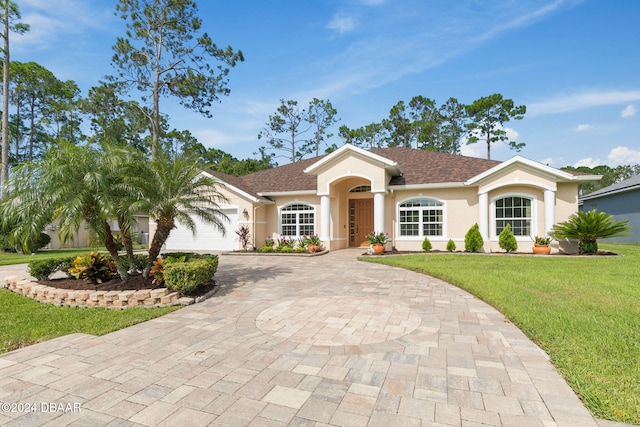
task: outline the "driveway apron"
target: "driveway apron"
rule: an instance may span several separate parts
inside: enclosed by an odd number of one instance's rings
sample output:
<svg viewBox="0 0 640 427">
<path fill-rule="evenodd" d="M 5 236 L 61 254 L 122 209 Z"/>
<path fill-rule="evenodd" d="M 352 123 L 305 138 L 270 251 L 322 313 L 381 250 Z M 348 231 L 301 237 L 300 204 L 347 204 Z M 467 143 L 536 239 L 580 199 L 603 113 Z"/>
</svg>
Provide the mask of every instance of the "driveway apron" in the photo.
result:
<svg viewBox="0 0 640 427">
<path fill-rule="evenodd" d="M 338 426 L 598 426 L 593 418 L 550 363 L 547 356 L 499 312 L 464 291 L 438 279 L 401 269 L 357 261 L 358 250 L 343 250 L 316 257 L 248 256 L 222 255 L 216 277 L 221 289 L 211 299 L 153 320 L 100 337 L 76 334 L 40 343 L 0 356 L 0 425 L 14 426 L 49 425 L 244 426 L 325 425 Z M 0 280 L 17 272 L 0 269 Z"/>
</svg>

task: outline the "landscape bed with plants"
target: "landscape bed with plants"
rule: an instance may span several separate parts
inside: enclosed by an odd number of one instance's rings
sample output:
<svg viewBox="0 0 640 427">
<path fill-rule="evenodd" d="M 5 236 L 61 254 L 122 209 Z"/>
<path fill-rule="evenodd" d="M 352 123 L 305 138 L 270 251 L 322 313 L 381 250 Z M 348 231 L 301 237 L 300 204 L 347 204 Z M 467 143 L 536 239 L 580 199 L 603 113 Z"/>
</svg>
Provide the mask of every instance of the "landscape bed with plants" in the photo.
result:
<svg viewBox="0 0 640 427">
<path fill-rule="evenodd" d="M 461 256 L 457 254 L 420 254 L 395 257 L 363 257 L 362 260 L 405 268 L 437 277 L 466 290 L 495 307 L 550 355 L 552 362 L 596 417 L 633 424 L 640 424 L 640 371 L 637 364 L 640 359 L 640 289 L 638 281 L 640 274 L 640 245 L 604 244 L 601 248 L 621 256 L 549 257 L 521 257 Z"/>
<path fill-rule="evenodd" d="M 124 261 L 128 274 L 125 281 L 119 276 L 114 264 L 108 255 L 92 252 L 72 258 L 55 258 L 36 260 L 29 263 L 29 273 L 37 279 L 38 283 L 60 289 L 114 291 L 153 289 L 165 287 L 186 296 L 197 296 L 211 291 L 215 285 L 213 278 L 218 266 L 218 255 L 187 253 L 165 253 L 154 262 L 148 277 L 144 276 L 143 272 L 147 264 L 148 255 L 137 255 L 133 256 L 134 266 L 130 265 L 128 260 Z"/>
</svg>

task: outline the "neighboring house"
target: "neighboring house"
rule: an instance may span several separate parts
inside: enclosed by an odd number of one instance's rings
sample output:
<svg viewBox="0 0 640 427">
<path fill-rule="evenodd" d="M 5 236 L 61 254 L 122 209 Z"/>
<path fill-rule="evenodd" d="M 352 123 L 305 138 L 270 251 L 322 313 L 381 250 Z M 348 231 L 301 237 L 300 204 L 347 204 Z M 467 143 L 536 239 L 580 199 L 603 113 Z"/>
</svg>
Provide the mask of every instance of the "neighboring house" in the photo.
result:
<svg viewBox="0 0 640 427">
<path fill-rule="evenodd" d="M 81 226 L 71 239 L 64 242 L 60 239 L 58 226 L 57 222 L 50 224 L 46 226 L 44 232 L 50 236 L 51 242 L 47 245 L 46 249 L 77 248 L 85 248 L 95 246 L 97 242 L 93 242 L 85 222 L 83 221 Z M 145 214 L 139 214 L 135 216 L 136 223 L 133 228 L 133 234 L 137 237 L 141 244 L 147 244 L 149 237 L 149 216 Z M 120 230 L 116 220 L 111 220 L 110 226 L 114 234 L 119 234 Z M 97 246 L 101 246 L 104 242 L 99 242 Z"/>
<path fill-rule="evenodd" d="M 593 209 L 610 214 L 617 220 L 622 221 L 628 221 L 631 228 L 630 236 L 621 237 L 606 239 L 606 241 L 631 243 L 640 242 L 640 175 L 635 176 L 581 197 L 579 200 L 580 210 L 588 211 Z"/>
<path fill-rule="evenodd" d="M 348 144 L 329 154 L 240 177 L 235 177 L 211 171 L 202 172 L 218 179 L 224 186 L 220 190 L 230 200 L 222 209 L 231 218 L 225 236 L 212 226 L 197 221 L 197 235 L 180 225 L 172 231 L 166 245 L 166 250 L 238 250 L 239 244 L 235 231 L 242 225 L 249 226 L 255 246 L 259 249 L 272 234 L 295 238 L 312 234 L 319 235 L 327 249 L 334 250 L 352 247 L 368 246 L 365 235 L 373 230 L 387 232 L 391 240 L 389 245 L 399 250 L 420 250 L 424 238 L 429 237 L 435 250 L 445 250 L 448 240 L 452 239 L 460 250 L 464 250 L 464 236 L 472 225 L 478 223 L 485 242 L 484 251 L 499 251 L 498 234 L 509 223 L 518 241 L 520 251 L 531 251 L 533 236 L 546 234 L 554 223 L 565 220 L 578 210 L 578 186 L 581 182 L 600 179 L 596 176 L 562 171 L 518 156 L 504 162 L 405 148 L 384 148 L 367 151 Z M 555 243 L 555 251 L 576 252 L 577 246 L 567 242 Z"/>
</svg>

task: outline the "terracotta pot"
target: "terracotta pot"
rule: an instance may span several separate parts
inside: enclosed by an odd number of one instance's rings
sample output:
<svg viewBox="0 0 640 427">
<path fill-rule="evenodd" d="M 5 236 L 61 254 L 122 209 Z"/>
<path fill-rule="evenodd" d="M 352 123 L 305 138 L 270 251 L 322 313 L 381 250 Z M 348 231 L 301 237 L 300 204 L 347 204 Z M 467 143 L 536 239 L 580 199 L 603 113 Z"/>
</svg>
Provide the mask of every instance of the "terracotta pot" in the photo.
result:
<svg viewBox="0 0 640 427">
<path fill-rule="evenodd" d="M 378 255 L 384 253 L 384 245 L 382 244 L 373 244 L 372 247 L 375 254 Z"/>
<path fill-rule="evenodd" d="M 308 244 L 307 247 L 307 251 L 312 253 L 319 252 L 320 250 L 320 246 L 316 244 Z"/>
<path fill-rule="evenodd" d="M 539 254 L 548 255 L 551 253 L 551 249 L 549 245 L 534 245 L 533 249 L 533 253 L 535 254 Z"/>
</svg>

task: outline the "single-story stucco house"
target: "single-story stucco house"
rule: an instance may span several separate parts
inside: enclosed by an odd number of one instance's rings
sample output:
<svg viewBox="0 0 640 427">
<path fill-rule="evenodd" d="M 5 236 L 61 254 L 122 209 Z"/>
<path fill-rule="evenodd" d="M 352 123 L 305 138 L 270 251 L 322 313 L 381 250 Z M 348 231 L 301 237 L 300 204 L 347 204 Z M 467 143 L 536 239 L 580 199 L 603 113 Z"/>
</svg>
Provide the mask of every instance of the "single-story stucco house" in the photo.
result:
<svg viewBox="0 0 640 427">
<path fill-rule="evenodd" d="M 326 249 L 335 250 L 352 247 L 368 246 L 365 236 L 372 231 L 388 233 L 391 240 L 388 246 L 401 250 L 420 250 L 424 237 L 429 238 L 435 250 L 445 250 L 448 240 L 453 239 L 459 251 L 464 249 L 464 237 L 469 229 L 477 222 L 485 242 L 483 251 L 499 251 L 498 234 L 509 223 L 518 241 L 519 251 L 530 251 L 535 235 L 545 235 L 555 223 L 565 220 L 578 210 L 578 184 L 600 177 L 563 171 L 517 156 L 503 162 L 407 148 L 385 148 L 366 150 L 347 144 L 332 153 L 240 177 L 231 176 L 211 171 L 202 172 L 214 177 L 224 185 L 219 189 L 228 199 L 228 204 L 221 207 L 230 219 L 225 236 L 212 226 L 197 221 L 197 235 L 181 226 L 173 230 L 166 244 L 166 250 L 240 250 L 236 230 L 243 225 L 249 226 L 255 247 L 260 248 L 272 234 L 294 238 L 312 234 L 319 235 Z M 554 242 L 554 251 L 577 252 L 577 245 L 567 242 Z M 149 229 L 152 235 L 156 225 L 152 223 Z"/>
<path fill-rule="evenodd" d="M 579 202 L 580 210 L 588 211 L 594 209 L 612 215 L 615 220 L 622 221 L 628 221 L 631 228 L 629 236 L 625 236 L 608 239 L 605 241 L 614 242 L 633 243 L 640 242 L 640 174 L 625 180 L 611 185 L 579 198 Z"/>
</svg>

